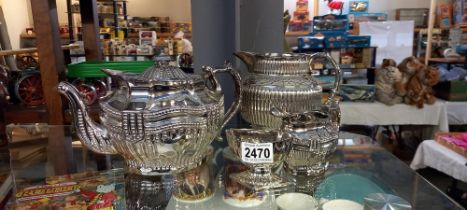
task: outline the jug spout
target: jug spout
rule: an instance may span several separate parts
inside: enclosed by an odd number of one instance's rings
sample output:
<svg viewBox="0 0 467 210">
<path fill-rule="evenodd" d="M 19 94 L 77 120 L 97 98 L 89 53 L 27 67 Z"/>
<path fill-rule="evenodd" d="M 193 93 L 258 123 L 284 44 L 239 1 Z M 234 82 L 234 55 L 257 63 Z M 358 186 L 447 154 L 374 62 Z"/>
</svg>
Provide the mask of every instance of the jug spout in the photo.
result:
<svg viewBox="0 0 467 210">
<path fill-rule="evenodd" d="M 239 58 L 242 62 L 246 64 L 249 72 L 252 72 L 254 68 L 256 61 L 256 54 L 251 52 L 242 51 L 234 53 L 235 56 Z"/>
<path fill-rule="evenodd" d="M 107 131 L 103 126 L 93 121 L 89 115 L 87 108 L 78 90 L 71 84 L 67 82 L 60 82 L 58 86 L 58 91 L 68 99 L 73 117 L 73 123 L 77 132 L 77 135 L 88 148 L 95 152 L 103 154 L 116 154 L 116 150 L 112 145 L 109 138 Z"/>
</svg>

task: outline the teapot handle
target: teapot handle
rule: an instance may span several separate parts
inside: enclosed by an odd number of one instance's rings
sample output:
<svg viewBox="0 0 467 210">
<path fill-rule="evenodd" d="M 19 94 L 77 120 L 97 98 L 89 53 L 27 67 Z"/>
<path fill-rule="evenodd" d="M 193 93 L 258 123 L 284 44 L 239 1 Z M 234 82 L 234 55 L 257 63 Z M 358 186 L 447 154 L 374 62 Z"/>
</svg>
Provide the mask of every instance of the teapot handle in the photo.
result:
<svg viewBox="0 0 467 210">
<path fill-rule="evenodd" d="M 240 105 L 242 99 L 241 92 L 242 87 L 241 86 L 241 77 L 239 73 L 235 70 L 234 70 L 229 62 L 226 62 L 224 66 L 226 66 L 224 68 L 216 69 L 213 68 L 208 66 L 203 66 L 202 69 L 207 73 L 207 77 L 211 82 L 213 86 L 213 91 L 219 92 L 220 94 L 221 90 L 218 80 L 215 78 L 215 74 L 220 73 L 228 72 L 232 77 L 235 85 L 235 92 L 234 101 L 228 110 L 225 114 L 222 120 L 221 128 L 223 128 L 227 123 L 234 115 L 238 109 Z"/>
<path fill-rule="evenodd" d="M 312 65 L 315 58 L 324 58 L 331 63 L 336 72 L 335 73 L 335 79 L 334 86 L 331 91 L 331 95 L 329 96 L 328 100 L 334 100 L 336 94 L 341 83 L 341 71 L 340 67 L 336 62 L 328 53 L 324 52 L 317 52 L 319 53 L 315 53 L 309 56 L 309 64 L 310 72 L 312 69 Z"/>
</svg>

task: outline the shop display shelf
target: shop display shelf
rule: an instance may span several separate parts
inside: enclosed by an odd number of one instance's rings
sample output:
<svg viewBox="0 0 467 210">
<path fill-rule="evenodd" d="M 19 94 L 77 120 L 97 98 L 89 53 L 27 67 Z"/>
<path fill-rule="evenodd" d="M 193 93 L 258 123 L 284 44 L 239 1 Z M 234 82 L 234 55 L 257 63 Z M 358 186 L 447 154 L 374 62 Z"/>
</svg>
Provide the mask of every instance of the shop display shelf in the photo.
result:
<svg viewBox="0 0 467 210">
<path fill-rule="evenodd" d="M 116 155 L 98 156 L 74 142 L 76 139 L 70 126 L 49 126 L 45 141 L 51 143 L 47 139 L 56 138 L 54 131 L 64 130 L 65 149 L 58 147 L 46 146 L 44 153 L 47 158 L 29 165 L 24 165 L 17 159 L 11 160 L 10 170 L 13 177 L 13 195 L 31 186 L 44 186 L 46 182 L 51 183 L 75 182 L 83 184 L 87 193 L 95 191 L 98 185 L 109 186 L 114 186 L 107 195 L 117 195 L 108 198 L 115 198 L 111 203 L 115 209 L 126 209 L 124 204 L 136 203 L 164 209 L 223 209 L 227 210 L 242 209 L 277 209 L 276 198 L 282 194 L 296 191 L 298 184 L 303 187 L 309 185 L 314 197 L 318 199 L 344 199 L 363 204 L 363 198 L 372 193 L 387 193 L 396 195 L 411 203 L 413 209 L 463 209 L 462 207 L 410 168 L 406 164 L 374 142 L 371 138 L 341 131 L 337 150 L 330 160 L 328 169 L 324 176 L 309 183 L 303 183 L 290 179 L 292 185 L 284 189 L 271 191 L 264 191 L 265 199 L 257 205 L 252 207 L 235 207 L 230 204 L 242 205 L 243 200 L 229 202 L 230 197 L 225 197 L 224 178 L 225 163 L 222 152 L 215 152 L 218 165 L 213 165 L 212 171 L 218 176 L 212 176 L 209 180 L 213 183 L 215 191 L 212 196 L 200 201 L 192 202 L 185 202 L 172 196 L 173 189 L 177 186 L 171 181 L 175 178 L 169 175 L 151 179 L 142 177 L 125 175 L 125 170 L 118 166 L 122 164 L 122 159 Z M 69 166 L 75 166 L 70 169 L 74 173 L 63 175 L 53 170 L 60 167 L 56 160 L 71 160 Z M 59 202 L 69 196 L 80 197 L 80 190 L 61 197 L 56 197 L 54 202 Z M 13 196 L 9 200 L 9 204 L 24 203 Z M 150 186 L 155 186 L 154 190 L 145 191 Z M 285 176 L 290 176 L 283 172 L 278 172 Z M 215 150 L 222 151 L 222 147 Z M 311 186 L 315 187 L 314 191 Z"/>
</svg>

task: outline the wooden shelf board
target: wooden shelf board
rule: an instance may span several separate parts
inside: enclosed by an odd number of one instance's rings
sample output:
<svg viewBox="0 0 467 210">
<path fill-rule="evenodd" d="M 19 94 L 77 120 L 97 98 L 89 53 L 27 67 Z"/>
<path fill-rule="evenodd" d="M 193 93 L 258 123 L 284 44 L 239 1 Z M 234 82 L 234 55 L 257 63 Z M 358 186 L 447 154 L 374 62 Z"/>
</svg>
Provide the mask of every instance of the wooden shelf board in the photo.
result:
<svg viewBox="0 0 467 210">
<path fill-rule="evenodd" d="M 21 48 L 23 49 L 11 50 L 4 50 L 0 51 L 0 56 L 14 55 L 18 54 L 27 53 L 32 53 L 37 51 L 37 48 Z M 62 49 L 72 49 L 79 48 L 79 45 L 77 44 L 72 44 L 68 45 L 64 45 L 63 44 Z"/>
<path fill-rule="evenodd" d="M 25 33 L 21 33 L 20 38 L 25 39 L 36 39 L 36 35 L 34 33 L 30 35 L 30 34 Z M 69 39 L 69 34 L 60 34 L 60 38 L 63 39 Z"/>
</svg>

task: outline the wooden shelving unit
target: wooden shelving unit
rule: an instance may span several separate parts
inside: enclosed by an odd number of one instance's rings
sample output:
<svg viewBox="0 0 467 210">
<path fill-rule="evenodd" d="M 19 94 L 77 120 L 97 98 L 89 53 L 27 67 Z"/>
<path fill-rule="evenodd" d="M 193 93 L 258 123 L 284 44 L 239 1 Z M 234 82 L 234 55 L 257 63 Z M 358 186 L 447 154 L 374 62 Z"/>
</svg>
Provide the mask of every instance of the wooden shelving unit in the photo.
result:
<svg viewBox="0 0 467 210">
<path fill-rule="evenodd" d="M 6 124 L 13 123 L 47 123 L 49 118 L 48 116 L 47 107 L 45 104 L 40 106 L 30 107 L 29 107 L 22 105 L 15 104 L 11 104 L 5 103 L 7 104 L 3 104 L 4 108 L 4 116 L 5 122 Z"/>
<path fill-rule="evenodd" d="M 11 50 L 4 50 L 0 51 L 0 56 L 16 55 L 18 54 L 29 53 L 33 53 L 38 51 L 38 48 L 21 48 L 23 49 Z M 61 46 L 61 49 L 66 50 L 74 49 L 79 48 L 79 45 L 75 44 L 71 44 L 67 45 Z"/>
<path fill-rule="evenodd" d="M 35 39 L 37 38 L 35 33 L 31 34 L 24 33 L 20 34 L 20 38 L 23 39 Z M 60 34 L 60 38 L 63 39 L 70 39 L 70 35 L 68 34 Z"/>
<path fill-rule="evenodd" d="M 35 27 L 37 50 L 39 56 L 40 72 L 42 76 L 42 86 L 45 99 L 45 104 L 47 115 L 47 119 L 42 118 L 43 108 L 39 110 L 34 110 L 37 114 L 35 122 L 42 120 L 46 120 L 51 125 L 64 125 L 62 99 L 56 88 L 59 82 L 65 78 L 65 73 L 64 54 L 61 48 L 58 22 L 57 6 L 55 1 L 43 0 L 35 0 L 31 2 L 32 13 Z M 49 139 L 50 150 L 58 154 L 64 151 L 67 143 L 64 140 L 64 130 L 55 130 Z M 69 163 L 72 158 L 70 154 L 62 154 L 62 158 L 53 160 L 54 167 L 56 174 L 65 174 L 73 172 Z M 18 115 L 16 112 L 15 118 L 16 120 Z M 6 119 L 9 115 L 6 113 Z M 27 116 L 33 114 L 24 114 Z"/>
</svg>

